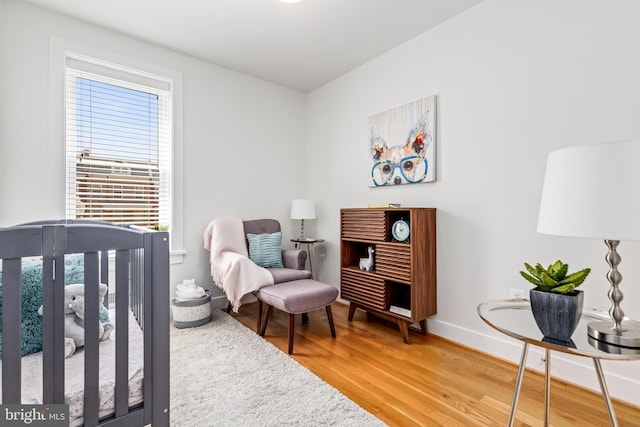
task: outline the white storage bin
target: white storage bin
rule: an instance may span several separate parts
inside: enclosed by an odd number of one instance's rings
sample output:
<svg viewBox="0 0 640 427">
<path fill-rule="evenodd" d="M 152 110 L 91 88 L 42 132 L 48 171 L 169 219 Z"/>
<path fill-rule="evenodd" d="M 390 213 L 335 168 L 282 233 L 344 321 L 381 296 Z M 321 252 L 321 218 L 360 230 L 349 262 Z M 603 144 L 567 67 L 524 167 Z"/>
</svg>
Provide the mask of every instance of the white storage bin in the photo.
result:
<svg viewBox="0 0 640 427">
<path fill-rule="evenodd" d="M 207 291 L 206 295 L 198 299 L 181 301 L 174 299 L 172 301 L 172 315 L 175 328 L 185 328 L 201 326 L 207 323 L 211 320 L 211 298 L 209 293 Z"/>
</svg>

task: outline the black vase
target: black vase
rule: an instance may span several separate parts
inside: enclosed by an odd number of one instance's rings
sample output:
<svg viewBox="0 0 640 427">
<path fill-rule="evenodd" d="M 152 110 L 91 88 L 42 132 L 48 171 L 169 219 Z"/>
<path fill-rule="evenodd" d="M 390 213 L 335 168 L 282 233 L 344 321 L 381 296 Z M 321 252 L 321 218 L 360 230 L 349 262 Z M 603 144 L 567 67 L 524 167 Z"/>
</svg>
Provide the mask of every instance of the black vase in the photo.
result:
<svg viewBox="0 0 640 427">
<path fill-rule="evenodd" d="M 576 291 L 572 294 L 568 294 L 564 295 L 550 292 L 545 292 L 536 288 L 530 290 L 530 300 L 532 312 L 535 320 L 538 327 L 545 337 L 564 342 L 569 342 L 579 322 L 582 313 L 584 297 L 583 291 Z"/>
</svg>

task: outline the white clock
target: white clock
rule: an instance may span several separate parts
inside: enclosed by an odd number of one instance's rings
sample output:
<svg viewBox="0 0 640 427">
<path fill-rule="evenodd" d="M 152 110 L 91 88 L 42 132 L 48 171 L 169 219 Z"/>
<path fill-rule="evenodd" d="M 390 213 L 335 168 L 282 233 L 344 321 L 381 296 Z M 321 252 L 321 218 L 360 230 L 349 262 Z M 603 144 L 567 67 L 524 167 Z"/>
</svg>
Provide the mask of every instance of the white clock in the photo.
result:
<svg viewBox="0 0 640 427">
<path fill-rule="evenodd" d="M 410 234 L 410 228 L 408 223 L 402 219 L 395 221 L 392 227 L 392 234 L 395 240 L 400 242 L 404 242 L 408 241 Z"/>
</svg>

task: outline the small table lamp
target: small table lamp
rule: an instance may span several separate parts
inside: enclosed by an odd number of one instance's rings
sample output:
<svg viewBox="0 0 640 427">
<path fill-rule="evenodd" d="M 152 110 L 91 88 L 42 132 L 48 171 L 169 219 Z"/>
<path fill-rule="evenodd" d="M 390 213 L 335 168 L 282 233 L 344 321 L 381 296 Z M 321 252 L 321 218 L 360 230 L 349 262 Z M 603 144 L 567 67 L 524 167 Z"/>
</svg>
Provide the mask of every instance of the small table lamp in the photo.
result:
<svg viewBox="0 0 640 427">
<path fill-rule="evenodd" d="M 634 325 L 623 324 L 624 312 L 620 306 L 623 296 L 619 287 L 622 277 L 617 268 L 621 260 L 616 248 L 621 240 L 640 240 L 640 198 L 637 193 L 640 183 L 640 140 L 633 140 L 572 147 L 551 152 L 548 157 L 537 228 L 540 233 L 563 236 L 603 239 L 609 250 L 605 258 L 610 267 L 607 277 L 611 286 L 608 295 L 612 305 L 609 311 L 612 321 L 592 322 L 588 325 L 588 335 L 597 340 L 615 346 L 640 348 L 640 329 Z"/>
<path fill-rule="evenodd" d="M 312 200 L 306 199 L 293 199 L 291 207 L 291 219 L 300 219 L 301 221 L 300 240 L 304 239 L 304 219 L 315 219 L 316 215 L 314 203 Z"/>
</svg>

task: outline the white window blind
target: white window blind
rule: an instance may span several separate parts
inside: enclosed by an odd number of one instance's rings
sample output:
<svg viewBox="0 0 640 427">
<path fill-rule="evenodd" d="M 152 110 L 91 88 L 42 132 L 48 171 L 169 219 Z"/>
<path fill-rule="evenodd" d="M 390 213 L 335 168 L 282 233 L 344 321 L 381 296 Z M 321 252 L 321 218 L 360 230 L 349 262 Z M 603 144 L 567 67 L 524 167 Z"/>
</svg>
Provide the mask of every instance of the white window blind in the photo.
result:
<svg viewBox="0 0 640 427">
<path fill-rule="evenodd" d="M 139 225 L 144 227 L 165 229 L 170 226 L 171 138 L 170 86 L 168 82 L 145 74 L 114 66 L 68 57 L 66 61 L 66 135 L 65 142 L 66 164 L 66 217 L 73 219 L 88 219 Z"/>
</svg>

